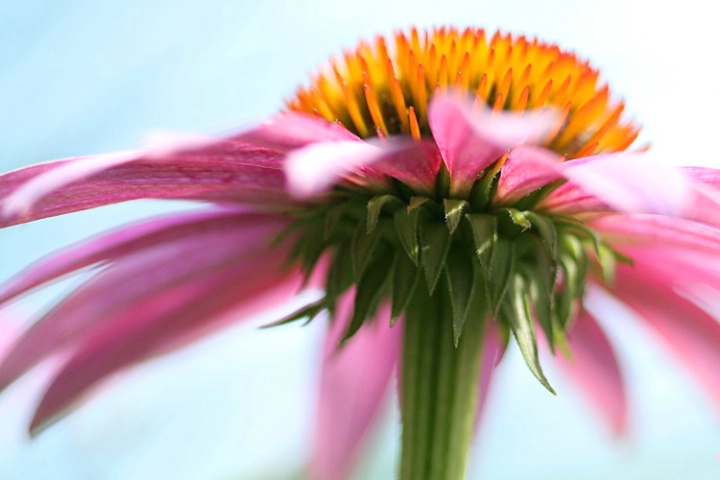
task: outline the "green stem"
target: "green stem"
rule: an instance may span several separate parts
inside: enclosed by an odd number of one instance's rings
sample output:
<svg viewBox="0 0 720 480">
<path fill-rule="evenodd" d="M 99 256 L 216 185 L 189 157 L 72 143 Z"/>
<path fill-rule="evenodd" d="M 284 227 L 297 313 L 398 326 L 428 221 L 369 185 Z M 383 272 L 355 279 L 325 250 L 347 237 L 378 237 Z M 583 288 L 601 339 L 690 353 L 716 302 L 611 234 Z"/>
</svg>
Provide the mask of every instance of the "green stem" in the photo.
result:
<svg viewBox="0 0 720 480">
<path fill-rule="evenodd" d="M 478 387 L 484 323 L 483 305 L 476 305 L 466 322 L 458 346 L 454 346 L 451 304 L 443 278 L 432 298 L 423 287 L 417 288 L 405 315 L 401 384 L 402 449 L 400 480 L 462 480 L 472 436 L 478 397 Z"/>
</svg>

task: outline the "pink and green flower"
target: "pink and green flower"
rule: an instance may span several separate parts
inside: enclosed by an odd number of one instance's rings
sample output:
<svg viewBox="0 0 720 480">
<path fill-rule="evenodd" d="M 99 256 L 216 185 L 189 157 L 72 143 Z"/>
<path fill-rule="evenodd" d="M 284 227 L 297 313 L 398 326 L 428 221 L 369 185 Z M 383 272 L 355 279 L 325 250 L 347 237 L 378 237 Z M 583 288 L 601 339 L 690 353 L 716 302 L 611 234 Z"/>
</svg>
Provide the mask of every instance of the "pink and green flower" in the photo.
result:
<svg viewBox="0 0 720 480">
<path fill-rule="evenodd" d="M 58 279 L 92 267 L 98 272 L 35 322 L 14 344 L 0 366 L 1 389 L 52 355 L 62 358 L 30 425 L 34 433 L 68 411 L 100 381 L 123 368 L 172 350 L 293 296 L 305 287 L 321 287 L 323 297 L 272 325 L 328 318 L 311 478 L 331 480 L 347 477 L 388 386 L 397 378 L 403 431 L 399 479 L 462 479 L 468 448 L 494 369 L 507 348 L 519 348 L 532 374 L 553 394 L 537 355 L 545 344 L 618 436 L 627 429 L 627 401 L 621 368 L 600 324 L 584 305 L 585 293 L 602 289 L 635 311 L 720 404 L 720 323 L 691 295 L 696 287 L 715 287 L 720 279 L 720 172 L 711 169 L 666 167 L 643 150 L 629 150 L 639 130 L 588 63 L 541 41 L 471 29 L 442 28 L 425 32 L 411 31 L 360 45 L 323 69 L 287 103 L 287 110 L 252 129 L 226 137 L 184 139 L 152 149 L 67 159 L 32 166 L 0 176 L 0 225 L 4 227 L 109 204 L 143 198 L 179 199 L 205 203 L 206 209 L 147 220 L 71 246 L 25 269 L 0 290 L 0 302 L 7 302 Z"/>
</svg>

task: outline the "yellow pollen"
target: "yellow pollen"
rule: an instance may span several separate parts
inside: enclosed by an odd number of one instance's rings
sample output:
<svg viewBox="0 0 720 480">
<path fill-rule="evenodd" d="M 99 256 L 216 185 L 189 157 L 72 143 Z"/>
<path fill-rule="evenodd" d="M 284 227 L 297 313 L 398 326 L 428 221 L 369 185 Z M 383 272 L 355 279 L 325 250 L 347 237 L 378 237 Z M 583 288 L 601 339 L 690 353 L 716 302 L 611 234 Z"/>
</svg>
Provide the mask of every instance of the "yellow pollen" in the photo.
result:
<svg viewBox="0 0 720 480">
<path fill-rule="evenodd" d="M 353 51 L 346 51 L 342 58 L 331 61 L 328 67 L 313 77 L 310 84 L 299 88 L 287 105 L 289 109 L 317 115 L 329 121 L 337 121 L 361 137 L 407 134 L 416 139 L 431 135 L 427 117 L 428 103 L 436 91 L 450 88 L 463 90 L 494 110 L 525 110 L 543 107 L 555 107 L 562 113 L 564 120 L 547 142 L 546 146 L 570 158 L 623 150 L 630 146 L 637 136 L 640 127 L 623 118 L 624 102 L 612 99 L 608 86 L 600 83 L 598 71 L 572 53 L 563 51 L 554 45 L 498 32 L 488 39 L 484 30 L 470 28 L 463 30 L 442 27 L 422 32 L 414 28 L 407 32 L 397 32 L 390 43 L 380 35 L 371 43 L 363 42 Z"/>
</svg>

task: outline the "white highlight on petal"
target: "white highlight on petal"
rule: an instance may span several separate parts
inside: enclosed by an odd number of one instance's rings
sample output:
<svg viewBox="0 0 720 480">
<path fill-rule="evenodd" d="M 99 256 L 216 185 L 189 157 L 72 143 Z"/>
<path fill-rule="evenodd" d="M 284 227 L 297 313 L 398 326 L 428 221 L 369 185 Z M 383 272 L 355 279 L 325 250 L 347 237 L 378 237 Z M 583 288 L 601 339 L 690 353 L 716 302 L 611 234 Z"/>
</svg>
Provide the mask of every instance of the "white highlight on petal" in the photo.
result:
<svg viewBox="0 0 720 480">
<path fill-rule="evenodd" d="M 6 217 L 20 216 L 28 212 L 33 205 L 49 194 L 69 184 L 83 179 L 107 169 L 139 158 L 140 154 L 138 151 L 121 151 L 87 157 L 67 163 L 40 175 L 24 183 L 8 196 L 2 203 L 2 215 Z"/>
<path fill-rule="evenodd" d="M 347 142 L 329 142 L 317 143 L 292 151 L 286 158 L 285 168 L 288 189 L 292 195 L 301 198 L 309 197 L 326 190 L 336 183 L 340 177 L 356 168 L 370 164 L 382 157 L 386 152 L 382 149 L 362 141 L 349 141 Z"/>
</svg>

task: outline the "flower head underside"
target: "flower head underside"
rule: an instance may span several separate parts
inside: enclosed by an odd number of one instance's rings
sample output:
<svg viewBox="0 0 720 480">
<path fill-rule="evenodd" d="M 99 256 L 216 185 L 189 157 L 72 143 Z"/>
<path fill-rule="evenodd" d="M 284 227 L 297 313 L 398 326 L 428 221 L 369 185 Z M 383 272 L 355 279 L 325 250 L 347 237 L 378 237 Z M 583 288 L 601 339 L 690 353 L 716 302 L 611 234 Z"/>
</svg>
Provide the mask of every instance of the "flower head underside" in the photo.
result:
<svg viewBox="0 0 720 480">
<path fill-rule="evenodd" d="M 384 302 L 390 302 L 393 320 L 403 315 L 417 287 L 432 297 L 439 285 L 452 304 L 452 318 L 447 319 L 457 345 L 468 317 L 485 316 L 495 318 L 506 339 L 513 332 L 531 370 L 546 387 L 550 388 L 539 366 L 534 325 L 537 320 L 551 348 L 566 345 L 564 332 L 579 307 L 589 271 L 611 283 L 616 261 L 627 261 L 575 216 L 555 212 L 542 202 L 562 185 L 561 163 L 595 153 L 622 151 L 637 137 L 638 127 L 622 118 L 624 103 L 612 100 L 608 87 L 599 85 L 598 72 L 576 56 L 538 41 L 498 33 L 488 39 L 483 30 L 440 29 L 420 35 L 416 29 L 395 35 L 391 48 L 383 37 L 361 45 L 315 77 L 310 87 L 301 87 L 287 107 L 337 122 L 365 140 L 385 148 L 386 158 L 357 171 L 299 213 L 290 229 L 300 231 L 293 255 L 309 274 L 321 257 L 329 261 L 324 298 L 285 320 L 313 317 L 325 308 L 333 312 L 337 299 L 353 285 L 358 287 L 354 313 L 343 339 L 351 338 Z M 475 123 L 489 125 L 477 138 L 461 130 Z M 524 170 L 524 181 L 517 185 L 511 178 Z M 449 116 L 466 120 L 450 122 Z"/>
</svg>

